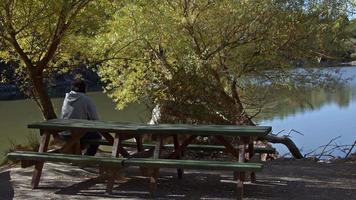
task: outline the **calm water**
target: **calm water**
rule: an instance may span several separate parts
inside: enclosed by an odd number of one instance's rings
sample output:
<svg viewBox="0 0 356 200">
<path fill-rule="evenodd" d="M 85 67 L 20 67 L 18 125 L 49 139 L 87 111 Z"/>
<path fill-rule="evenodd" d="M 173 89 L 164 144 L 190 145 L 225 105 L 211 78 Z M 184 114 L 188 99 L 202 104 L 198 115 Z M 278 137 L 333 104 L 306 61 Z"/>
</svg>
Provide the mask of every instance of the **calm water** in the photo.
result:
<svg viewBox="0 0 356 200">
<path fill-rule="evenodd" d="M 314 88 L 310 90 L 294 91 L 283 93 L 275 93 L 274 95 L 278 97 L 280 103 L 275 106 L 276 113 L 265 113 L 268 119 L 261 120 L 258 124 L 265 125 L 269 125 L 273 127 L 273 132 L 277 133 L 281 132 L 281 135 L 287 135 L 291 132 L 292 139 L 302 151 L 305 154 L 317 149 L 316 153 L 320 153 L 323 149 L 318 147 L 328 144 L 331 139 L 341 136 L 330 145 L 352 145 L 356 138 L 356 78 L 356 67 L 342 67 L 340 72 L 342 77 L 348 80 L 345 84 L 340 85 L 336 85 L 334 89 L 318 89 Z M 275 145 L 280 153 L 284 154 L 288 152 L 287 148 L 282 145 Z M 344 152 L 337 149 L 330 151 L 333 155 L 340 156 L 345 156 Z M 328 146 L 327 150 L 331 150 L 334 146 Z M 356 152 L 355 148 L 352 152 Z"/>
<path fill-rule="evenodd" d="M 35 103 L 30 100 L 17 100 L 15 101 L 0 101 L 0 114 L 1 112 L 0 121 L 0 162 L 3 156 L 3 152 L 9 147 L 10 142 L 20 143 L 25 142 L 28 138 L 29 135 L 38 135 L 38 131 L 36 130 L 27 129 L 27 124 L 34 122 L 43 120 L 43 119 L 38 110 Z M 89 93 L 95 102 L 101 119 L 108 121 L 137 122 L 148 122 L 150 115 L 144 105 L 132 105 L 121 111 L 115 110 L 115 104 L 104 94 L 100 92 L 93 93 Z M 60 113 L 60 110 L 63 98 L 55 98 L 53 102 L 57 113 Z"/>
<path fill-rule="evenodd" d="M 297 133 L 292 133 L 292 138 L 300 148 L 302 148 L 303 153 L 307 153 L 321 145 L 326 145 L 333 137 L 342 136 L 334 142 L 341 144 L 352 144 L 356 139 L 356 79 L 353 79 L 346 84 L 335 86 L 337 90 L 311 88 L 311 89 L 300 91 L 274 91 L 272 87 L 270 93 L 274 95 L 270 97 L 269 108 L 262 115 L 259 124 L 272 126 L 274 133 L 288 134 L 291 130 L 295 130 L 303 134 L 303 136 Z M 6 151 L 11 141 L 17 143 L 25 142 L 29 134 L 36 135 L 38 134 L 36 130 L 30 130 L 26 128 L 27 124 L 33 122 L 43 120 L 35 104 L 29 100 L 19 100 L 15 101 L 0 101 L 0 152 Z M 100 92 L 88 94 L 93 98 L 97 105 L 102 120 L 115 121 L 140 122 L 146 122 L 150 119 L 150 114 L 144 105 L 132 105 L 121 111 L 115 110 L 115 105 L 110 99 Z M 342 68 L 343 77 L 348 78 L 353 78 L 356 74 L 356 67 Z M 55 98 L 54 103 L 58 114 L 63 99 L 61 98 Z M 276 145 L 277 149 L 283 154 L 288 151 L 282 146 Z M 334 155 L 343 155 L 343 153 L 336 151 Z"/>
</svg>

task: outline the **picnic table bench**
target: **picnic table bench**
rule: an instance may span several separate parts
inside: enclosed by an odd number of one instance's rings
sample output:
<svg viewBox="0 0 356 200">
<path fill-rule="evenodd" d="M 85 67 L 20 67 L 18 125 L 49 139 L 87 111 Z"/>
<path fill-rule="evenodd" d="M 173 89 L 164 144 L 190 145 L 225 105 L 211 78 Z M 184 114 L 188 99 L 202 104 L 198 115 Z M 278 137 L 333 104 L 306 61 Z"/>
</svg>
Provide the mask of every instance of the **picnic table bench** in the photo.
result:
<svg viewBox="0 0 356 200">
<path fill-rule="evenodd" d="M 150 175 L 150 191 L 152 195 L 158 179 L 159 168 L 177 168 L 180 177 L 182 173 L 182 169 L 187 168 L 191 169 L 230 170 L 235 172 L 237 183 L 238 199 L 242 199 L 243 189 L 244 173 L 249 171 L 254 172 L 262 169 L 262 165 L 258 163 L 246 163 L 246 151 L 251 157 L 254 152 L 254 146 L 253 141 L 259 138 L 263 138 L 271 131 L 271 127 L 265 126 L 236 126 L 214 125 L 202 125 L 168 124 L 152 125 L 82 120 L 69 120 L 55 119 L 28 125 L 29 128 L 39 129 L 42 136 L 38 152 L 13 152 L 8 154 L 9 159 L 15 159 L 24 161 L 28 160 L 36 162 L 32 180 L 32 187 L 37 188 L 39 183 L 44 162 L 47 161 L 97 165 L 109 169 L 110 175 L 107 186 L 107 192 L 111 193 L 118 170 L 124 167 L 133 166 L 153 168 Z M 197 136 L 209 136 L 214 137 L 221 143 L 220 149 L 225 148 L 224 150 L 232 154 L 239 161 L 217 161 L 195 160 L 181 160 L 181 153 L 189 146 L 194 147 L 191 143 Z M 102 134 L 106 139 L 108 144 L 112 145 L 112 153 L 111 157 L 97 157 L 77 155 L 63 154 L 70 152 L 69 150 L 77 149 L 82 135 L 89 131 L 91 132 L 96 131 Z M 127 138 L 136 138 L 136 145 L 138 154 L 144 150 L 144 145 L 140 140 L 144 134 L 150 134 L 156 136 L 152 158 L 145 158 L 131 157 L 125 153 L 124 145 Z M 70 131 L 72 134 L 72 139 L 65 143 L 60 152 L 64 153 L 47 153 L 49 140 L 51 135 L 61 131 Z M 174 144 L 166 146 L 173 150 L 168 157 L 170 159 L 162 159 L 160 156 L 164 141 L 168 137 L 173 137 Z M 237 149 L 226 137 L 239 137 Z M 180 135 L 188 136 L 182 141 L 177 140 Z M 114 138 L 108 133 L 115 133 Z M 125 158 L 118 158 L 120 153 Z"/>
<path fill-rule="evenodd" d="M 221 145 L 201 144 L 189 144 L 186 148 L 186 149 L 196 151 L 223 151 L 225 150 L 225 146 Z M 272 147 L 264 146 L 256 146 L 254 147 L 254 151 L 255 153 L 264 154 L 262 153 L 271 154 L 276 153 L 276 149 Z M 94 144 L 99 145 L 112 146 L 112 144 L 106 140 L 102 139 L 98 140 L 83 140 L 82 142 L 85 144 Z M 135 148 L 138 146 L 135 142 L 125 141 L 120 144 L 124 147 L 128 147 Z M 155 147 L 155 143 L 143 143 L 141 147 L 151 149 Z M 165 149 L 172 149 L 174 148 L 174 144 L 164 144 L 162 148 Z"/>
</svg>

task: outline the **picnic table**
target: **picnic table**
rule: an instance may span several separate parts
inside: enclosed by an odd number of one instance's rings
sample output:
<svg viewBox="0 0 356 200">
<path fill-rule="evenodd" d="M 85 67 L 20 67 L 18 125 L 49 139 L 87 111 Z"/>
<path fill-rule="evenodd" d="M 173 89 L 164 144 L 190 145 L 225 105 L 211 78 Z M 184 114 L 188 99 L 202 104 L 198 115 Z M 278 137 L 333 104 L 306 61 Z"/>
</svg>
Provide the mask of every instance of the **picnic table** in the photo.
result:
<svg viewBox="0 0 356 200">
<path fill-rule="evenodd" d="M 37 153 L 15 152 L 8 155 L 9 158 L 24 160 L 35 160 L 36 163 L 31 184 L 33 188 L 37 188 L 41 177 L 44 161 L 73 162 L 96 164 L 106 166 L 111 166 L 109 171 L 111 174 L 107 186 L 107 192 L 111 193 L 114 182 L 119 169 L 130 166 L 147 167 L 152 168 L 150 176 L 150 192 L 153 193 L 157 180 L 160 167 L 173 168 L 177 168 L 178 172 L 178 177 L 182 177 L 182 168 L 230 170 L 233 171 L 237 181 L 238 199 L 242 199 L 243 187 L 243 183 L 246 171 L 256 172 L 262 168 L 262 164 L 252 163 L 246 163 L 246 160 L 254 154 L 254 141 L 265 136 L 271 131 L 271 127 L 267 126 L 245 126 L 223 125 L 199 125 L 177 124 L 165 124 L 153 125 L 130 123 L 109 122 L 82 120 L 55 119 L 51 120 L 29 124 L 28 128 L 40 130 L 41 138 L 39 149 Z M 75 154 L 80 150 L 80 138 L 87 132 L 100 132 L 110 145 L 112 143 L 112 151 L 111 158 L 105 158 L 77 155 L 69 155 L 54 153 L 47 153 L 50 136 L 61 131 L 71 131 L 72 138 L 63 145 L 59 152 Z M 214 161 L 181 160 L 182 152 L 199 136 L 209 136 L 217 139 L 215 140 L 225 147 L 226 152 L 230 153 L 236 158 L 237 162 Z M 153 156 L 150 158 L 140 158 L 140 155 L 144 150 L 142 143 L 142 136 L 150 134 L 155 138 L 153 146 Z M 164 140 L 173 136 L 174 147 L 166 159 L 160 158 Z M 123 146 L 123 141 L 132 138 L 136 138 L 137 152 L 134 154 L 129 154 Z M 237 148 L 228 137 L 238 138 L 238 143 Z M 186 137 L 182 140 L 177 139 L 183 135 Z M 119 158 L 120 153 L 124 158 Z M 113 137 L 110 133 L 114 133 Z"/>
</svg>

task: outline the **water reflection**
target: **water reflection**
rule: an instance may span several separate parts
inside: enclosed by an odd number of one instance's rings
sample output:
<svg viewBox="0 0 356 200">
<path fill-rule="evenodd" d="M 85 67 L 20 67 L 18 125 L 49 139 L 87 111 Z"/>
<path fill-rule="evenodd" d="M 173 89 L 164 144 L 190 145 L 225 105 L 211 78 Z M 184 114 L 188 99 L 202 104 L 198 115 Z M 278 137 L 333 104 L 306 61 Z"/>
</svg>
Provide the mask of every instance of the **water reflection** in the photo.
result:
<svg viewBox="0 0 356 200">
<path fill-rule="evenodd" d="M 270 95 L 268 96 L 267 101 L 264 107 L 264 110 L 261 114 L 258 119 L 261 120 L 271 120 L 276 118 L 283 119 L 289 116 L 294 115 L 297 113 L 302 113 L 309 112 L 314 110 L 318 110 L 324 106 L 334 103 L 341 108 L 347 108 L 353 100 L 353 88 L 356 92 L 356 87 L 352 88 L 352 87 L 348 85 L 341 84 L 336 86 L 332 89 L 315 88 L 299 89 L 300 90 L 294 89 L 291 90 L 287 89 L 278 89 L 272 88 L 266 89 Z"/>
<path fill-rule="evenodd" d="M 284 130 L 284 134 L 294 129 L 304 134 L 304 136 L 297 134 L 293 135 L 293 138 L 302 149 L 305 154 L 318 146 L 326 144 L 333 138 L 337 136 L 342 136 L 334 143 L 339 144 L 352 144 L 356 139 L 356 126 L 353 121 L 356 114 L 356 82 L 355 78 L 356 72 L 356 67 L 343 67 L 340 71 L 342 78 L 349 80 L 345 83 L 335 84 L 333 88 L 328 89 L 316 87 L 306 88 L 298 90 L 293 90 L 270 88 L 266 89 L 270 95 L 266 104 L 265 112 L 263 112 L 257 120 L 262 125 L 271 125 L 275 133 L 279 132 Z M 277 145 L 278 150 L 284 153 L 288 152 L 285 148 Z M 343 152 L 335 151 L 334 155 L 343 155 Z"/>
</svg>

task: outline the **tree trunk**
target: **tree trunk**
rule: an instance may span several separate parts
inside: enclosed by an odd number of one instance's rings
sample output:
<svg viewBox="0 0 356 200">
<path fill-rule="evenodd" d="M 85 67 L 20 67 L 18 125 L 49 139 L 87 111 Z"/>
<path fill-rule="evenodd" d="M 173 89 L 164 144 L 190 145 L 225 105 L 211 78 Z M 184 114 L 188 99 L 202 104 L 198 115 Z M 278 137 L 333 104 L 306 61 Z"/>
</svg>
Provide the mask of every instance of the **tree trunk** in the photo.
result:
<svg viewBox="0 0 356 200">
<path fill-rule="evenodd" d="M 32 81 L 36 96 L 39 100 L 40 105 L 43 116 L 46 120 L 53 119 L 57 118 L 56 114 L 54 110 L 52 102 L 48 94 L 45 83 L 43 81 L 43 73 L 41 72 L 36 72 L 32 70 L 30 70 L 30 77 Z"/>
<path fill-rule="evenodd" d="M 43 70 L 39 71 L 35 70 L 35 68 L 28 67 L 28 69 L 33 86 L 35 94 L 34 94 L 36 99 L 37 97 L 39 101 L 38 103 L 43 116 L 45 120 L 53 119 L 57 118 L 56 114 L 54 110 L 53 105 L 47 90 L 43 78 Z M 52 133 L 54 138 L 58 138 L 59 137 L 58 133 L 54 132 Z"/>
</svg>

